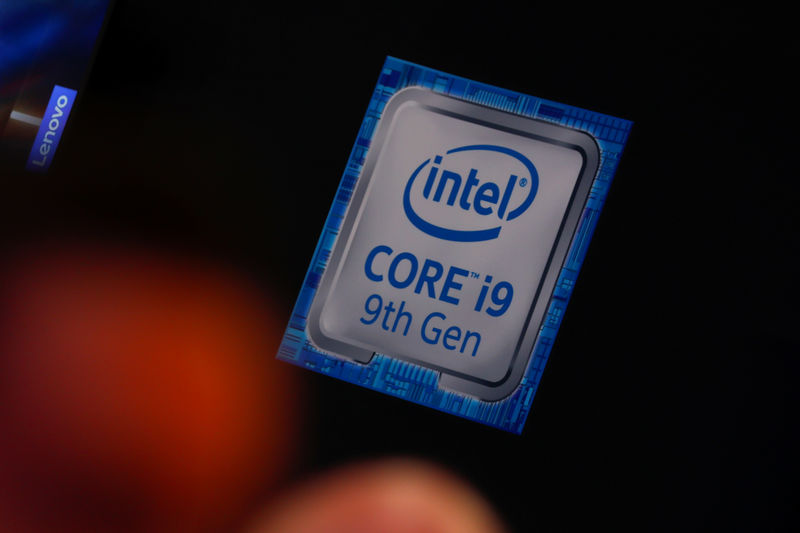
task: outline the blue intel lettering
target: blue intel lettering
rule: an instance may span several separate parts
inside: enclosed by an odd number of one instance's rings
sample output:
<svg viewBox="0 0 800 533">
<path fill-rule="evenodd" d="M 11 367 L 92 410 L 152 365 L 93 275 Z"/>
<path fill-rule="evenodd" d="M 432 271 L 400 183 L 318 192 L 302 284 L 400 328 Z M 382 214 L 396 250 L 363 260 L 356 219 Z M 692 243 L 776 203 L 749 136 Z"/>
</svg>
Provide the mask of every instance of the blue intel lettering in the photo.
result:
<svg viewBox="0 0 800 533">
<path fill-rule="evenodd" d="M 465 242 L 472 242 L 490 240 L 498 237 L 503 223 L 513 220 L 523 214 L 532 204 L 538 189 L 538 173 L 531 161 L 519 152 L 504 147 L 491 145 L 470 145 L 449 150 L 445 154 L 474 151 L 494 152 L 508 156 L 525 167 L 529 175 L 521 178 L 517 174 L 509 173 L 508 179 L 502 188 L 488 177 L 480 175 L 478 169 L 471 168 L 466 176 L 442 167 L 443 156 L 439 155 L 425 161 L 417 167 L 410 177 L 405 189 L 403 200 L 404 211 L 410 222 L 420 230 L 432 236 L 446 240 Z M 413 207 L 411 199 L 412 187 L 420 172 L 430 164 L 421 197 L 436 204 L 475 213 L 483 217 L 494 215 L 500 224 L 485 229 L 471 230 L 459 230 L 436 225 L 422 218 Z M 527 188 L 527 194 L 520 205 L 510 208 L 511 199 L 516 188 Z"/>
<path fill-rule="evenodd" d="M 492 205 L 496 205 L 500 199 L 497 215 L 501 221 L 505 215 L 518 176 L 511 174 L 501 198 L 499 186 L 493 182 L 481 183 L 477 177 L 478 169 L 471 169 L 462 189 L 462 176 L 455 172 L 444 170 L 441 175 L 434 193 L 433 189 L 440 167 L 434 166 L 441 163 L 442 157 L 437 155 L 434 159 L 434 163 L 431 167 L 423 192 L 423 198 L 430 199 L 433 191 L 432 202 L 440 202 L 445 191 L 449 184 L 449 194 L 446 200 L 446 205 L 454 206 L 461 191 L 458 206 L 464 210 L 472 209 L 480 215 L 486 216 L 493 212 Z M 474 197 L 469 195 L 475 190 Z"/>
</svg>

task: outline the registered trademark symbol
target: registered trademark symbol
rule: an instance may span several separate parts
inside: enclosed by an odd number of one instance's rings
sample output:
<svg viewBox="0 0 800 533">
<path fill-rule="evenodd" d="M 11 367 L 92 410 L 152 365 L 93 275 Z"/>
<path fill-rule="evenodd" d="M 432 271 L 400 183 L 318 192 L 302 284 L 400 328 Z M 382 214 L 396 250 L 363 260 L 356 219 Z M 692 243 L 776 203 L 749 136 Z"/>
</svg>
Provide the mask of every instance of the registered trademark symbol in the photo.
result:
<svg viewBox="0 0 800 533">
<path fill-rule="evenodd" d="M 524 187 L 526 186 L 528 182 L 527 178 L 522 178 L 519 183 L 520 183 L 520 186 Z"/>
</svg>

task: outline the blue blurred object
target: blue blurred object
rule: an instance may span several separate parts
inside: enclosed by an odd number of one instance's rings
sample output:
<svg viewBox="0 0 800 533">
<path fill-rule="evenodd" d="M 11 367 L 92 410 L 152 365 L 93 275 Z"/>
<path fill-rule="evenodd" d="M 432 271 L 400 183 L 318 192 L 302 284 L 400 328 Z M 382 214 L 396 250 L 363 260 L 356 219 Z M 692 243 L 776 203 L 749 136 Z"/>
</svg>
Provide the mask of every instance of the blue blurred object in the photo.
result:
<svg viewBox="0 0 800 533">
<path fill-rule="evenodd" d="M 88 73 L 96 44 L 113 0 L 72 0 L 68 1 L 48 0 L 13 0 L 0 3 L 0 163 L 15 168 L 23 167 L 37 131 L 36 127 L 45 113 L 49 99 L 56 85 L 79 91 Z"/>
</svg>

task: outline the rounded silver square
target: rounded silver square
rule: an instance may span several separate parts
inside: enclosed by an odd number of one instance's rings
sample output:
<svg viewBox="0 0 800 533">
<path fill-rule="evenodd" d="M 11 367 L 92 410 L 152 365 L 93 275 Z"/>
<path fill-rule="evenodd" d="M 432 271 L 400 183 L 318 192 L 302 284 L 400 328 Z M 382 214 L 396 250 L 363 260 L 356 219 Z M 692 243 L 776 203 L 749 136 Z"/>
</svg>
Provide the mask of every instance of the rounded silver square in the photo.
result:
<svg viewBox="0 0 800 533">
<path fill-rule="evenodd" d="M 517 388 L 527 365 L 559 272 L 576 228 L 599 163 L 599 151 L 593 138 L 586 133 L 444 96 L 422 88 L 407 88 L 396 93 L 386 105 L 308 317 L 308 334 L 312 342 L 323 351 L 366 364 L 376 351 L 440 371 L 439 386 L 490 401 L 500 400 Z"/>
</svg>

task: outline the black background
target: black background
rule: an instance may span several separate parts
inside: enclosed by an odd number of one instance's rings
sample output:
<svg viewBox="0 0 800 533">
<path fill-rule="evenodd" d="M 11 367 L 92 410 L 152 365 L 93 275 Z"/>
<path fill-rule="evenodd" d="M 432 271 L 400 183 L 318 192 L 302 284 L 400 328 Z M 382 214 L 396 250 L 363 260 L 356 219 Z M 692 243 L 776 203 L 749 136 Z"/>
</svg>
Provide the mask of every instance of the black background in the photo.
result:
<svg viewBox="0 0 800 533">
<path fill-rule="evenodd" d="M 796 483 L 798 340 L 794 256 L 798 250 L 796 132 L 790 76 L 799 59 L 784 13 L 760 14 L 749 10 L 644 8 L 612 12 L 604 7 L 487 4 L 478 6 L 399 3 L 315 8 L 300 2 L 276 8 L 265 3 L 118 0 L 95 64 L 50 175 L 22 178 L 8 189 L 16 222 L 7 234 L 58 230 L 75 223 L 103 235 L 192 248 L 223 257 L 255 274 L 274 296 L 276 313 L 287 320 L 386 54 L 458 75 L 633 120 L 634 127 L 522 437 L 511 435 L 308 372 L 297 373 L 308 385 L 306 430 L 295 475 L 300 477 L 343 462 L 401 454 L 434 460 L 465 476 L 489 497 L 514 531 L 556 531 L 606 527 L 654 530 L 790 530 Z"/>
</svg>

